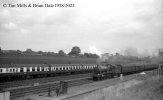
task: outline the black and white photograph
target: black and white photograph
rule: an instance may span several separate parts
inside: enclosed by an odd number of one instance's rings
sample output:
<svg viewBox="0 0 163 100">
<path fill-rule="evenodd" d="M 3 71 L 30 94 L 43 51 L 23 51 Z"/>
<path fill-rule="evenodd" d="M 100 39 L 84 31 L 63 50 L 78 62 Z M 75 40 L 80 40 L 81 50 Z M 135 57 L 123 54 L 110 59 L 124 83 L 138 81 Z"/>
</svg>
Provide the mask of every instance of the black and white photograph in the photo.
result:
<svg viewBox="0 0 163 100">
<path fill-rule="evenodd" d="M 0 100 L 163 100 L 163 0 L 0 0 Z"/>
</svg>

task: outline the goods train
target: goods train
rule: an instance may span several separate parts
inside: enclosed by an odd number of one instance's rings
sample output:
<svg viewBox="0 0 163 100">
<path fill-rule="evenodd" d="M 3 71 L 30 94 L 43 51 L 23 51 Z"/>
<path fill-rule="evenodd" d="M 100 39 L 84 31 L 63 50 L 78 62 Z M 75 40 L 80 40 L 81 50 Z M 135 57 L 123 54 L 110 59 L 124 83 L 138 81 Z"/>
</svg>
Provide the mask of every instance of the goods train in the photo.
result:
<svg viewBox="0 0 163 100">
<path fill-rule="evenodd" d="M 46 77 L 53 76 L 58 76 L 62 75 L 82 73 L 89 73 L 93 71 L 93 69 L 98 65 L 94 64 L 10 64 L 12 65 L 6 64 L 2 64 L 4 65 L 0 65 L 0 78 L 1 82 L 6 81 L 16 80 L 32 78 Z"/>
<path fill-rule="evenodd" d="M 141 64 L 137 65 L 132 65 L 134 64 L 130 65 L 119 65 L 121 64 L 117 65 L 110 64 L 103 62 L 105 63 L 102 63 L 98 65 L 94 68 L 92 76 L 93 80 L 100 80 L 108 78 L 112 78 L 118 76 L 120 76 L 120 74 L 124 74 L 124 75 L 136 73 L 144 71 L 147 71 L 152 70 L 158 68 L 159 65 L 157 64 L 147 64 L 139 65 Z M 161 68 L 163 69 L 163 67 L 161 64 Z"/>
</svg>

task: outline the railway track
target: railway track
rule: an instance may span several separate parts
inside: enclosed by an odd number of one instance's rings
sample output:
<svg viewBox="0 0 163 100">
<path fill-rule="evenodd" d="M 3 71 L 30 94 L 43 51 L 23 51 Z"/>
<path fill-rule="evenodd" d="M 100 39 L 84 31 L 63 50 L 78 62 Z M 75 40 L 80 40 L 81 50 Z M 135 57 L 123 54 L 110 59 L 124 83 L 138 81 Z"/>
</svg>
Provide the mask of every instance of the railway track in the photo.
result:
<svg viewBox="0 0 163 100">
<path fill-rule="evenodd" d="M 17 81 L 6 82 L 0 83 L 0 88 L 2 89 L 11 88 L 15 89 L 13 88 L 17 89 L 16 88 L 28 87 L 34 85 L 35 83 L 44 84 L 48 82 L 48 83 L 52 82 L 65 80 L 72 79 L 81 78 L 85 77 L 89 77 L 90 76 L 89 72 L 88 74 L 84 74 L 72 75 L 63 76 L 57 77 L 53 77 L 43 78 L 31 79 L 27 80 Z"/>
<path fill-rule="evenodd" d="M 15 98 L 17 98 L 29 95 L 43 93 L 47 93 L 49 91 L 49 87 L 51 91 L 55 91 L 60 85 L 60 81 L 64 81 L 68 83 L 68 87 L 71 87 L 80 85 L 93 82 L 91 79 L 90 75 L 89 77 L 84 77 L 78 78 L 72 79 L 74 78 L 70 79 L 71 78 L 67 79 L 58 81 L 43 83 L 44 84 L 35 84 L 35 86 L 22 87 L 18 88 L 8 88 L 8 91 L 10 91 L 10 99 L 13 100 L 18 100 Z M 113 78 L 115 79 L 110 79 L 109 85 L 110 84 L 115 84 L 115 83 L 120 81 L 119 78 Z M 131 80 L 132 79 L 138 76 L 132 75 L 131 76 L 129 75 L 128 74 L 124 80 L 125 81 Z"/>
<path fill-rule="evenodd" d="M 12 100 L 16 100 L 16 98 L 22 97 L 27 95 L 36 94 L 47 92 L 49 91 L 49 87 L 51 91 L 55 91 L 60 85 L 60 81 L 55 81 L 57 82 L 53 82 L 37 85 L 39 86 L 33 86 L 25 87 L 17 89 L 12 89 L 8 90 L 10 91 L 10 99 Z M 84 77 L 86 78 L 82 78 L 67 80 L 63 80 L 68 83 L 68 87 L 76 86 L 79 85 L 93 82 L 94 81 L 90 80 L 90 77 Z"/>
<path fill-rule="evenodd" d="M 43 93 L 47 93 L 49 91 L 49 87 L 51 91 L 55 91 L 60 85 L 60 81 L 55 81 L 57 82 L 51 82 L 43 84 L 36 86 L 27 87 L 23 88 L 10 90 L 10 99 L 12 100 L 16 100 L 16 98 L 22 97 L 28 95 Z M 91 77 L 83 77 L 85 78 L 80 78 L 68 80 L 63 80 L 68 83 L 68 87 L 71 87 L 80 85 L 94 82 L 95 81 L 91 80 Z M 119 78 L 113 78 L 112 80 L 111 78 L 109 84 L 114 84 L 120 81 Z M 129 74 L 126 79 L 123 81 L 127 81 L 135 77 L 134 75 L 130 76 Z M 100 82 L 102 81 L 98 81 L 96 82 Z"/>
</svg>

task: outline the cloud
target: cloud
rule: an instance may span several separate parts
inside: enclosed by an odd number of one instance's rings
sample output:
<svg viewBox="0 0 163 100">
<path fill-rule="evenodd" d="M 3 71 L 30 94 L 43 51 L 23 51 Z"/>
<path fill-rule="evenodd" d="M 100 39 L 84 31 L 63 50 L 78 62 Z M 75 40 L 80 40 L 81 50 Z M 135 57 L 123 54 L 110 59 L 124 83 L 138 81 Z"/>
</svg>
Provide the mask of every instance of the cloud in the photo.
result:
<svg viewBox="0 0 163 100">
<path fill-rule="evenodd" d="M 16 24 L 15 24 L 11 22 L 5 24 L 1 24 L 2 27 L 8 30 L 11 30 L 16 28 L 17 27 Z"/>
<path fill-rule="evenodd" d="M 59 0 L 55 1 L 49 0 L 16 0 L 15 2 L 26 2 L 24 3 L 33 2 L 37 3 L 46 2 L 54 3 L 63 2 L 75 3 L 77 5 L 73 8 L 26 8 L 0 9 L 0 45 L 4 48 L 12 49 L 13 47 L 16 49 L 24 49 L 30 47 L 37 50 L 56 51 L 62 49 L 66 52 L 70 51 L 69 49 L 75 45 L 81 47 L 83 52 L 87 50 L 90 45 L 96 45 L 91 47 L 93 52 L 95 51 L 99 52 L 99 51 L 96 47 L 100 48 L 100 52 L 105 53 L 106 52 L 117 52 L 121 49 L 130 46 L 134 46 L 139 50 L 143 49 L 147 49 L 151 50 L 155 48 L 159 48 L 162 47 L 163 39 L 163 25 L 162 21 L 163 13 L 162 11 L 163 5 L 161 4 L 162 0 L 140 0 L 142 1 L 134 0 L 107 0 L 101 1 L 97 0 L 91 1 L 93 0 Z M 15 46 L 11 46 L 19 43 L 23 43 L 23 45 Z M 8 0 L 7 2 L 12 0 Z"/>
<path fill-rule="evenodd" d="M 95 46 L 89 46 L 89 52 L 95 54 L 96 54 L 100 56 L 101 56 L 102 52 L 98 50 Z"/>
</svg>

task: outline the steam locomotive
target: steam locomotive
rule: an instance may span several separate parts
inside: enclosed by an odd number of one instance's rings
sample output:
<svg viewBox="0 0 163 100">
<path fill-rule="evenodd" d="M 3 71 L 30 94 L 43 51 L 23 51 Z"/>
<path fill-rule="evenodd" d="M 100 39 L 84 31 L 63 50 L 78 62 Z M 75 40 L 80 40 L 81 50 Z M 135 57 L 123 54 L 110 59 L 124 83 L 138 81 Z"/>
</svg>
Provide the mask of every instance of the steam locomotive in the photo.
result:
<svg viewBox="0 0 163 100">
<path fill-rule="evenodd" d="M 124 75 L 136 73 L 144 71 L 147 71 L 152 70 L 158 68 L 159 65 L 155 64 L 146 64 L 140 65 L 142 64 L 136 65 L 137 64 L 123 65 L 119 64 L 117 65 L 109 64 L 105 62 L 102 63 L 97 65 L 97 67 L 95 67 L 93 71 L 92 78 L 94 80 L 100 80 L 108 78 L 112 78 L 118 76 L 120 76 L 120 74 L 124 74 Z"/>
</svg>

